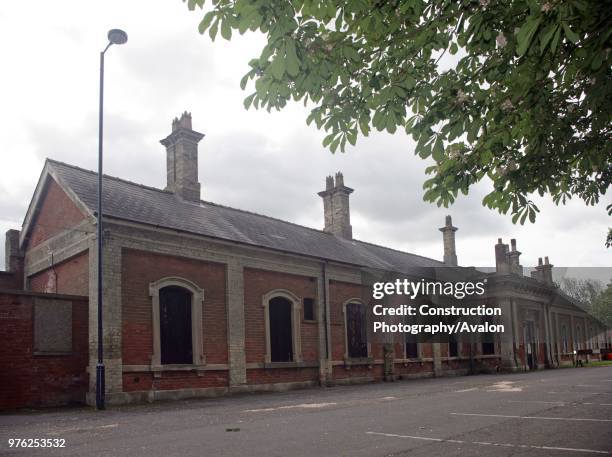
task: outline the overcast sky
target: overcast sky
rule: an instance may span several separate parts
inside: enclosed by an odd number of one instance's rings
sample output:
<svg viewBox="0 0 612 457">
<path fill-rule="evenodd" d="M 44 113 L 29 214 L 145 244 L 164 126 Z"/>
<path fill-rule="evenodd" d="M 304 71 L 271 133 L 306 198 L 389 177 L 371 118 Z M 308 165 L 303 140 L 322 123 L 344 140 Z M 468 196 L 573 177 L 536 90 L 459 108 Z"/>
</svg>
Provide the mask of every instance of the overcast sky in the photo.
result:
<svg viewBox="0 0 612 457">
<path fill-rule="evenodd" d="M 0 230 L 19 229 L 46 156 L 93 170 L 97 169 L 98 58 L 109 28 L 124 28 L 130 37 L 126 45 L 109 49 L 106 62 L 105 173 L 156 187 L 165 187 L 165 151 L 158 141 L 170 133 L 171 119 L 185 110 L 192 112 L 194 129 L 207 135 L 200 144 L 199 171 L 203 199 L 268 215 L 317 228 L 323 225 L 323 205 L 316 193 L 324 188 L 325 176 L 343 170 L 346 185 L 356 189 L 351 198 L 351 217 L 355 238 L 439 259 L 442 255 L 442 234 L 436 229 L 443 225 L 445 214 L 452 214 L 457 233 L 459 264 L 483 266 L 494 264 L 494 245 L 498 237 L 517 238 L 523 266 L 535 265 L 538 257 L 547 255 L 558 266 L 612 266 L 610 251 L 603 246 L 609 222 L 604 203 L 588 208 L 579 200 L 558 208 L 547 199 L 535 199 L 542 210 L 535 225 L 514 226 L 507 217 L 482 207 L 481 201 L 488 189 L 487 182 L 473 189 L 448 210 L 422 201 L 425 162 L 414 155 L 414 144 L 403 132 L 393 135 L 374 133 L 343 154 L 333 155 L 321 146 L 323 134 L 304 122 L 308 112 L 298 103 L 281 112 L 245 111 L 242 102 L 246 94 L 238 86 L 250 58 L 257 56 L 264 39 L 257 34 L 214 42 L 196 32 L 201 12 L 190 12 L 181 0 L 28 1 L 4 0 L 0 12 L 0 145 Z M 0 243 L 0 268 L 4 262 L 4 243 Z"/>
</svg>

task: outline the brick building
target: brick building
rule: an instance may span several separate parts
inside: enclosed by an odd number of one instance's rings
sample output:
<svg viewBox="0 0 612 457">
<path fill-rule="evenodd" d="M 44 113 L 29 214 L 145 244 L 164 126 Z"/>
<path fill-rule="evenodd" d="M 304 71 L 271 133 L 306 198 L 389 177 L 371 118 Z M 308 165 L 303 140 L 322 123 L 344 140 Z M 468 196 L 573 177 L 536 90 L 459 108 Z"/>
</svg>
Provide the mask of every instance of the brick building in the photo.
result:
<svg viewBox="0 0 612 457">
<path fill-rule="evenodd" d="M 434 376 L 482 371 L 538 369 L 573 363 L 575 349 L 599 349 L 610 345 L 610 334 L 602 324 L 584 312 L 554 286 L 549 258 L 536 267 L 531 277 L 525 278 L 514 239 L 510 247 L 499 241 L 495 248 L 496 272 L 488 273 L 458 266 L 454 232 L 450 215 L 443 228 L 444 262 L 352 239 L 349 198 L 353 190 L 345 185 L 342 174 L 327 178 L 323 192 L 324 230 L 318 230 L 201 200 L 197 174 L 198 144 L 204 135 L 193 130 L 189 113 L 173 121 L 171 134 L 160 142 L 167 148 L 167 186 L 163 191 L 105 175 L 104 184 L 103 314 L 107 401 L 111 403 L 216 395 L 240 391 L 277 390 L 310 386 Z M 0 272 L 0 362 L 5 367 L 0 380 L 0 408 L 94 400 L 97 351 L 97 318 L 96 223 L 97 173 L 47 159 L 21 230 L 6 233 L 7 272 Z M 372 283 L 393 278 L 439 278 L 442 274 L 465 280 L 487 279 L 487 293 L 482 302 L 501 309 L 504 334 L 426 342 L 403 334 L 374 333 L 372 327 Z M 402 297 L 390 297 L 383 306 L 403 303 Z"/>
</svg>

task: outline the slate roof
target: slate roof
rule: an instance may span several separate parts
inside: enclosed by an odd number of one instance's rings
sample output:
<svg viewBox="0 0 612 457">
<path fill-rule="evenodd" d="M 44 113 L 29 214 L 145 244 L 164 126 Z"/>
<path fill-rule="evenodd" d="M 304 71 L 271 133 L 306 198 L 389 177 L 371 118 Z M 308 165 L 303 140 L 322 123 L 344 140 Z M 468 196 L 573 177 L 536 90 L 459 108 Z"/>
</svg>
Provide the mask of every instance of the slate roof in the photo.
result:
<svg viewBox="0 0 612 457">
<path fill-rule="evenodd" d="M 428 258 L 356 240 L 346 240 L 329 233 L 273 218 L 204 201 L 196 202 L 185 201 L 171 192 L 104 175 L 103 211 L 105 216 L 173 229 L 199 235 L 302 255 L 361 266 L 407 273 L 416 269 L 445 266 L 442 262 Z M 47 164 L 60 181 L 60 185 L 68 186 L 77 197 L 93 214 L 97 210 L 97 173 L 47 158 Z"/>
</svg>

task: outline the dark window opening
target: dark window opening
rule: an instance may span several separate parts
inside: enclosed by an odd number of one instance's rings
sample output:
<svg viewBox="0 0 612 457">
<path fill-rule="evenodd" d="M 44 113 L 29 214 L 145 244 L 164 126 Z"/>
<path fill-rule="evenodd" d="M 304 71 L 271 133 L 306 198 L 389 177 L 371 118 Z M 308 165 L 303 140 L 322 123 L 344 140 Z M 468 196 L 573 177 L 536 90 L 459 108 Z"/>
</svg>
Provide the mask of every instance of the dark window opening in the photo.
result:
<svg viewBox="0 0 612 457">
<path fill-rule="evenodd" d="M 418 349 L 418 344 L 416 335 L 409 333 L 406 334 L 405 346 L 406 358 L 419 358 Z"/>
<path fill-rule="evenodd" d="M 192 349 L 191 294 L 188 290 L 175 286 L 162 287 L 159 292 L 160 316 L 161 364 L 189 364 L 193 363 Z"/>
<path fill-rule="evenodd" d="M 458 343 L 456 338 L 454 335 L 450 335 L 449 340 L 448 347 L 449 357 L 457 357 L 458 355 Z"/>
<path fill-rule="evenodd" d="M 284 297 L 275 297 L 270 300 L 269 305 L 269 322 L 270 340 L 271 362 L 289 362 L 293 360 L 292 314 L 292 303 Z"/>
<path fill-rule="evenodd" d="M 348 346 L 348 356 L 351 358 L 364 358 L 368 357 L 367 342 L 366 309 L 364 305 L 359 303 L 348 303 L 346 307 L 347 342 Z"/>
<path fill-rule="evenodd" d="M 484 333 L 482 337 L 483 338 L 482 345 L 482 354 L 485 355 L 491 355 L 495 354 L 495 351 L 494 336 L 492 333 L 488 332 L 489 333 Z"/>
<path fill-rule="evenodd" d="M 310 320 L 315 321 L 314 300 L 313 298 L 304 298 L 303 301 L 303 306 L 304 320 Z"/>
</svg>

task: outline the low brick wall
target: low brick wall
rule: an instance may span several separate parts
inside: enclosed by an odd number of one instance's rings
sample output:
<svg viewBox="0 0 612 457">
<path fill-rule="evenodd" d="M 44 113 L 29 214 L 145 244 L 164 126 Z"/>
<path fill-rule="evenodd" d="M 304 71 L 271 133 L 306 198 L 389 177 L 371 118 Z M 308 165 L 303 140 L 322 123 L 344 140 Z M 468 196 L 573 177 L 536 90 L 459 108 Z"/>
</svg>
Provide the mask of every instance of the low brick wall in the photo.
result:
<svg viewBox="0 0 612 457">
<path fill-rule="evenodd" d="M 0 271 L 0 289 L 21 289 L 21 282 L 19 277 L 17 273 L 12 272 Z"/>
<path fill-rule="evenodd" d="M 28 407 L 53 406 L 84 402 L 88 383 L 86 368 L 88 361 L 88 297 L 22 292 L 18 291 L 0 290 L 0 410 Z M 54 305 L 62 313 L 57 313 L 65 322 L 54 320 L 53 316 Z M 59 351 L 45 350 L 53 347 L 60 347 Z M 37 326 L 34 318 L 37 314 L 40 321 Z M 35 334 L 36 328 L 40 329 L 36 338 Z"/>
</svg>

